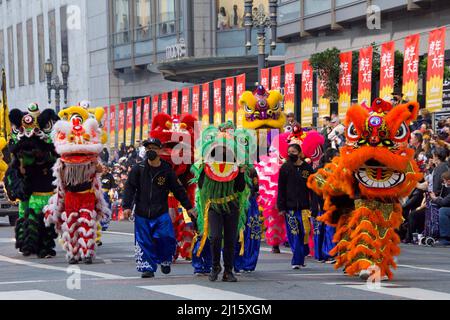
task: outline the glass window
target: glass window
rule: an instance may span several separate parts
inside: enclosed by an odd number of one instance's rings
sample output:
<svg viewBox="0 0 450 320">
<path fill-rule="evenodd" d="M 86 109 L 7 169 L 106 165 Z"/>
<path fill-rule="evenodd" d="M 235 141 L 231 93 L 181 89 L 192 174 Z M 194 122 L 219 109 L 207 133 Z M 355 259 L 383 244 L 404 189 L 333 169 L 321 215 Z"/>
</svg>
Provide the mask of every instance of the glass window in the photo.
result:
<svg viewBox="0 0 450 320">
<path fill-rule="evenodd" d="M 126 44 L 130 42 L 129 33 L 130 24 L 129 5 L 129 0 L 115 0 L 114 5 L 114 27 L 115 39 L 114 44 L 119 45 Z"/>
<path fill-rule="evenodd" d="M 30 19 L 27 22 L 27 51 L 28 73 L 28 83 L 30 84 L 34 84 L 35 82 L 35 72 L 34 67 L 35 69 L 34 56 L 34 51 L 33 30 L 33 21 L 34 20 Z"/>
<path fill-rule="evenodd" d="M 0 30 L 0 68 L 5 68 L 5 60 L 4 43 L 4 31 L 2 30 Z"/>
<path fill-rule="evenodd" d="M 56 25 L 56 21 L 55 10 L 51 10 L 48 14 L 48 18 L 49 38 L 49 53 L 50 59 L 54 67 L 53 70 L 53 74 L 51 75 L 55 75 L 58 67 L 57 66 L 57 46 Z"/>
<path fill-rule="evenodd" d="M 7 29 L 8 51 L 8 64 L 9 68 L 8 72 L 9 76 L 9 84 L 10 88 L 14 88 L 15 86 L 15 71 L 14 54 L 13 29 L 14 28 L 10 27 Z"/>
<path fill-rule="evenodd" d="M 329 10 L 331 9 L 331 0 L 305 0 L 305 16 Z"/>
<path fill-rule="evenodd" d="M 175 0 L 158 0 L 158 7 L 159 25 L 158 23 L 159 31 L 159 35 L 166 35 L 175 33 Z"/>
<path fill-rule="evenodd" d="M 282 24 L 291 21 L 298 20 L 300 17 L 300 6 L 298 2 L 293 2 L 288 4 L 282 5 L 278 8 L 278 23 Z"/>
<path fill-rule="evenodd" d="M 136 32 L 136 41 L 148 40 L 151 36 L 151 26 L 150 22 L 151 18 L 151 4 L 150 0 L 135 0 L 136 22 L 135 20 L 136 26 L 135 24 Z"/>
<path fill-rule="evenodd" d="M 19 86 L 23 86 L 25 84 L 24 73 L 24 62 L 23 41 L 23 36 L 22 23 L 18 23 L 16 27 L 17 44 L 18 56 L 18 74 Z"/>
<path fill-rule="evenodd" d="M 38 42 L 38 51 L 39 77 L 39 81 L 41 82 L 45 81 L 45 74 L 44 70 L 45 58 L 45 49 L 44 28 L 44 21 L 42 13 L 41 15 L 37 16 L 37 20 Z"/>
<path fill-rule="evenodd" d="M 243 28 L 244 26 L 244 12 L 245 10 L 244 1 L 238 0 L 216 0 L 217 14 L 217 29 L 220 30 Z M 253 10 L 257 10 L 261 5 L 268 16 L 269 10 L 269 0 L 253 0 Z"/>
<path fill-rule="evenodd" d="M 349 4 L 354 2 L 358 2 L 358 0 L 336 0 L 336 7 L 337 7 Z"/>
</svg>

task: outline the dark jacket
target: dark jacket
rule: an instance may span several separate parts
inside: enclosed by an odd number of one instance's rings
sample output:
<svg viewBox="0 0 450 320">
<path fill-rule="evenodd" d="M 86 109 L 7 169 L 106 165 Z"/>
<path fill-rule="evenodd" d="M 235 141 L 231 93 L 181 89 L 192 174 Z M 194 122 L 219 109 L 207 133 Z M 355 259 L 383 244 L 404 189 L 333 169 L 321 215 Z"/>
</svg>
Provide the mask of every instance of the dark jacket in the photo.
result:
<svg viewBox="0 0 450 320">
<path fill-rule="evenodd" d="M 448 171 L 448 167 L 446 162 L 442 162 L 434 169 L 432 174 L 433 184 L 433 192 L 437 195 L 441 194 L 441 193 L 443 186 L 442 174 L 447 171 Z"/>
<path fill-rule="evenodd" d="M 279 211 L 284 211 L 293 210 L 297 211 L 307 209 L 311 210 L 313 216 L 317 215 L 317 198 L 313 192 L 307 187 L 307 180 L 310 175 L 314 173 L 313 168 L 308 163 L 304 162 L 298 167 L 289 161 L 282 165 L 279 172 L 277 205 Z"/>
<path fill-rule="evenodd" d="M 192 209 L 192 205 L 189 200 L 186 191 L 178 179 L 170 164 L 161 159 L 161 166 L 156 168 L 149 165 L 147 160 L 134 166 L 130 173 L 125 186 L 123 204 L 123 209 L 131 209 L 134 202 L 136 205 L 135 214 L 142 217 L 153 219 L 158 217 L 168 212 L 168 198 L 169 192 L 172 192 L 176 198 L 186 210 Z"/>
<path fill-rule="evenodd" d="M 448 189 L 450 189 L 444 186 L 441 193 L 439 197 L 432 201 L 435 204 L 439 207 L 450 207 L 450 193 Z"/>
</svg>

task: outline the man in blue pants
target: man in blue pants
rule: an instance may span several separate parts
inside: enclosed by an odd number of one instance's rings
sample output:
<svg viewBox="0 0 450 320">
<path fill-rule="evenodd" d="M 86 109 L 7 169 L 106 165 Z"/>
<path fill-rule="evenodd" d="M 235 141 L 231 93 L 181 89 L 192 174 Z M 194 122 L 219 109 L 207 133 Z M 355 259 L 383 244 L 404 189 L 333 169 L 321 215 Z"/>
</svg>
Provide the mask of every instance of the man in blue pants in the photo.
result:
<svg viewBox="0 0 450 320">
<path fill-rule="evenodd" d="M 171 219 L 168 212 L 168 196 L 171 191 L 175 197 L 188 212 L 189 216 L 195 216 L 195 212 L 188 198 L 186 191 L 177 177 L 170 164 L 160 159 L 162 144 L 158 139 L 152 138 L 143 143 L 146 150 L 146 160 L 134 166 L 130 173 L 125 186 L 123 204 L 125 220 L 130 217 L 133 204 L 135 204 L 135 257 L 138 271 L 142 273 L 142 278 L 152 278 L 160 263 L 162 273 L 167 274 L 171 271 L 170 266 L 176 250 L 176 240 Z"/>
</svg>

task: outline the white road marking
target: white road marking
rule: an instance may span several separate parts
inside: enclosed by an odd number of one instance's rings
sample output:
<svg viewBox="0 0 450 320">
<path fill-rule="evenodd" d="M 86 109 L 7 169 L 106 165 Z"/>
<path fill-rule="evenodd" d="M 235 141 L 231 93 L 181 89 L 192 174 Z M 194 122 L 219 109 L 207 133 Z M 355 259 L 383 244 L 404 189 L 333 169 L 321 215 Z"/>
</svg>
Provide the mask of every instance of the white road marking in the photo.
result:
<svg viewBox="0 0 450 320">
<path fill-rule="evenodd" d="M 25 290 L 23 291 L 10 291 L 0 292 L 0 300 L 74 300 L 74 299 L 64 296 L 43 291 L 37 290 Z"/>
<path fill-rule="evenodd" d="M 13 238 L 0 238 L 0 243 L 15 243 L 15 239 Z"/>
<path fill-rule="evenodd" d="M 11 258 L 0 255 L 0 261 L 20 265 L 41 269 L 60 271 L 67 273 L 69 265 L 65 268 L 42 264 L 16 259 Z M 84 275 L 88 275 L 106 279 L 125 279 L 126 277 L 116 275 L 85 270 L 82 270 L 80 266 L 80 273 Z"/>
<path fill-rule="evenodd" d="M 272 249 L 270 248 L 265 248 L 261 247 L 260 250 L 261 251 L 268 252 L 272 252 Z M 280 249 L 281 254 L 282 253 L 291 254 L 293 253 L 291 251 L 283 250 L 285 249 Z"/>
<path fill-rule="evenodd" d="M 355 283 L 324 283 L 330 285 L 339 285 L 343 287 L 366 291 L 369 292 L 399 297 L 415 300 L 450 300 L 450 293 L 441 292 L 418 288 L 398 286 L 398 285 L 387 283 L 381 283 L 381 288 L 369 288 L 366 283 Z"/>
<path fill-rule="evenodd" d="M 409 265 L 398 265 L 398 267 L 410 268 L 415 269 L 422 270 L 433 271 L 446 273 L 450 273 L 450 270 L 441 269 L 429 268 L 424 267 L 420 267 Z"/>
<path fill-rule="evenodd" d="M 103 231 L 102 234 L 112 234 L 117 235 L 132 236 L 134 237 L 134 233 L 127 233 L 121 232 L 107 231 Z"/>
<path fill-rule="evenodd" d="M 165 294 L 179 297 L 184 298 L 191 300 L 264 300 L 264 299 L 256 297 L 233 292 L 224 290 L 197 285 L 191 284 L 187 284 L 183 285 L 165 285 L 157 286 L 159 285 L 149 286 L 140 286 L 140 288 Z"/>
<path fill-rule="evenodd" d="M 291 276 L 336 276 L 340 274 L 336 272 L 337 273 L 300 273 L 288 274 Z"/>
</svg>

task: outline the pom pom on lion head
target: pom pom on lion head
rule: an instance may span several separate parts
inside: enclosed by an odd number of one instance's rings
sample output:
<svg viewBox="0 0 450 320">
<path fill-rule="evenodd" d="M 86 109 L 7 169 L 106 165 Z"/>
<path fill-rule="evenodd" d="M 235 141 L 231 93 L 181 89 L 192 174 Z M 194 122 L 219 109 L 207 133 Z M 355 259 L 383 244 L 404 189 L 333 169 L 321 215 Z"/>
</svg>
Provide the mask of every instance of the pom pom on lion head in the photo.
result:
<svg viewBox="0 0 450 320">
<path fill-rule="evenodd" d="M 243 126 L 247 129 L 282 129 L 286 121 L 286 117 L 281 108 L 281 102 L 283 98 L 282 94 L 278 91 L 274 90 L 267 92 L 266 89 L 260 84 L 254 92 L 249 91 L 245 91 L 239 99 L 239 105 L 243 108 L 244 112 Z"/>
<path fill-rule="evenodd" d="M 363 196 L 375 198 L 396 198 L 408 195 L 422 177 L 416 163 L 413 158 L 414 150 L 408 147 L 409 126 L 417 117 L 419 106 L 417 102 L 410 102 L 394 107 L 389 103 L 381 99 L 377 98 L 369 109 L 356 105 L 349 108 L 346 117 L 346 135 L 347 141 L 346 146 L 342 147 L 339 167 L 342 173 L 342 181 L 347 181 L 352 184 L 356 181 Z"/>
<path fill-rule="evenodd" d="M 96 161 L 103 147 L 104 134 L 100 126 L 104 111 L 99 110 L 104 108 L 98 108 L 93 111 L 81 106 L 73 106 L 63 110 L 59 114 L 61 120 L 56 123 L 53 129 L 53 138 L 57 153 L 61 155 L 61 160 L 68 163 L 83 163 Z"/>
</svg>

